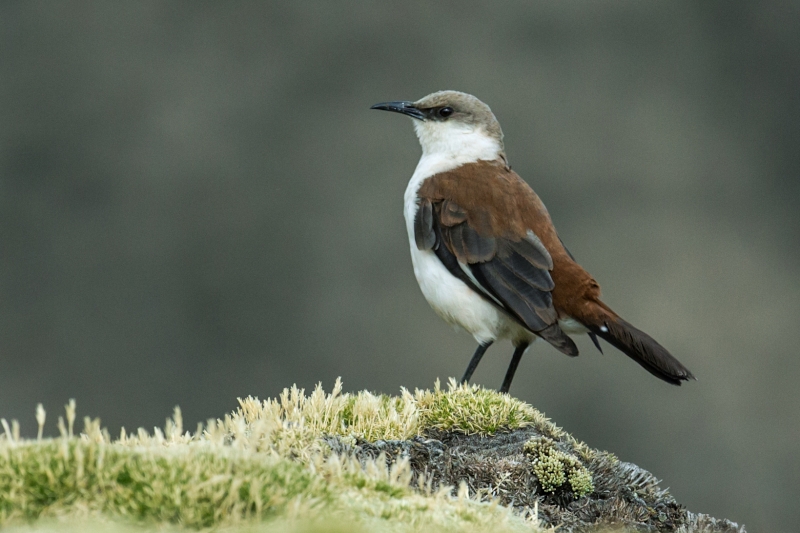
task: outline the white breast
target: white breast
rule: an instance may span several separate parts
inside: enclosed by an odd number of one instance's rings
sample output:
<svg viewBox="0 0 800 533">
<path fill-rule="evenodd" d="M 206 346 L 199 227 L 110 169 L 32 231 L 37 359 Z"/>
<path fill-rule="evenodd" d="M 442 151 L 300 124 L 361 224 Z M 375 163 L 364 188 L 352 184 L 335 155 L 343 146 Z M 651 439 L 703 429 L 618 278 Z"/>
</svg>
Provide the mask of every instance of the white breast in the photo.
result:
<svg viewBox="0 0 800 533">
<path fill-rule="evenodd" d="M 502 312 L 449 272 L 435 255 L 433 251 L 424 251 L 417 248 L 414 235 L 414 219 L 418 208 L 417 201 L 417 193 L 423 181 L 434 174 L 446 171 L 476 160 L 435 154 L 424 154 L 419 163 L 407 187 L 404 198 L 404 213 L 415 275 L 424 296 L 436 313 L 446 321 L 467 331 L 480 343 L 506 338 L 531 340 L 533 336 Z"/>
</svg>

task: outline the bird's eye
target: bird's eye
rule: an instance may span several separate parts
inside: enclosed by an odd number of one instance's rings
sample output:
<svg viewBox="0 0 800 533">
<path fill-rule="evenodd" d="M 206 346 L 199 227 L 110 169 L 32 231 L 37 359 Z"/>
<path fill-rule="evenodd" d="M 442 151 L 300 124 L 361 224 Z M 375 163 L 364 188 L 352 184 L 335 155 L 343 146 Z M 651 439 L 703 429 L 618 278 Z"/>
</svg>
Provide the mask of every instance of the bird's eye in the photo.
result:
<svg viewBox="0 0 800 533">
<path fill-rule="evenodd" d="M 438 115 L 443 118 L 446 118 L 450 116 L 454 113 L 454 109 L 452 107 L 446 106 L 447 107 L 443 107 L 438 110 Z"/>
</svg>

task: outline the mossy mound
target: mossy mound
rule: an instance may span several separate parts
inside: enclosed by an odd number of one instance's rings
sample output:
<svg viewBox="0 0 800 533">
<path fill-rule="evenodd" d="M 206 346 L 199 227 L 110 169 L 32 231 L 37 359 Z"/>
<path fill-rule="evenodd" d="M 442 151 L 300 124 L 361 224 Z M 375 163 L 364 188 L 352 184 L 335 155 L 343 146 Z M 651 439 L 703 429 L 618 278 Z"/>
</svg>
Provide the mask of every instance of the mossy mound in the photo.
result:
<svg viewBox="0 0 800 533">
<path fill-rule="evenodd" d="M 240 409 L 220 420 L 210 420 L 193 433 L 183 430 L 180 411 L 151 434 L 142 429 L 113 440 L 97 420 L 84 419 L 84 432 L 74 438 L 75 404 L 67 405 L 66 422 L 59 417 L 60 439 L 20 440 L 18 424 L 1 420 L 5 433 L 0 439 L 0 526 L 16 526 L 28 531 L 56 531 L 89 520 L 81 530 L 125 530 L 130 527 L 212 528 L 233 531 L 380 531 L 538 531 L 554 526 L 566 531 L 618 528 L 653 531 L 744 532 L 735 524 L 689 513 L 674 501 L 651 474 L 575 440 L 532 407 L 504 394 L 451 382 L 448 390 L 417 391 L 393 397 L 368 393 L 344 394 L 339 381 L 329 395 L 318 386 L 309 396 L 297 388 L 286 389 L 278 399 L 261 401 L 255 398 L 240 400 Z M 40 433 L 45 421 L 44 409 L 38 409 Z"/>
</svg>

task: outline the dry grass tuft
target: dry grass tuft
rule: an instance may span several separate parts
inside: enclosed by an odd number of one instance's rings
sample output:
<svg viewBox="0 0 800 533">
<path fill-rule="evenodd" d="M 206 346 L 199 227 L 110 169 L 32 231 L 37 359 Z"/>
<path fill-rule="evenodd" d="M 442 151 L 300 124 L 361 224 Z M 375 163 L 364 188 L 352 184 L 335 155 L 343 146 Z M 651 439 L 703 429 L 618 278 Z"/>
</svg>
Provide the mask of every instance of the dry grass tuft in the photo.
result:
<svg viewBox="0 0 800 533">
<path fill-rule="evenodd" d="M 406 439 L 436 429 L 484 434 L 531 425 L 560 432 L 532 407 L 497 392 L 450 382 L 447 392 L 437 384 L 433 391 L 402 391 L 398 398 L 366 392 L 345 394 L 338 379 L 330 395 L 317 386 L 309 396 L 295 387 L 285 390 L 279 398 L 261 401 L 251 397 L 240 401 L 240 406 L 232 415 L 200 425 L 194 433 L 184 430 L 179 408 L 162 429 L 156 427 L 152 434 L 142 429 L 113 440 L 97 419 L 84 418 L 84 429 L 78 437 L 73 436 L 77 408 L 73 400 L 66 406 L 66 422 L 59 416 L 60 438 L 41 439 L 46 411 L 37 406 L 36 418 L 40 428 L 37 440 L 21 440 L 18 423 L 1 420 L 5 433 L 0 438 L 0 526 L 16 526 L 21 531 L 66 530 L 81 522 L 81 531 L 120 530 L 162 524 L 236 531 L 329 531 L 340 523 L 342 531 L 538 531 L 537 521 L 526 521 L 500 505 L 472 500 L 463 491 L 455 498 L 449 486 L 436 491 L 425 490 L 425 479 L 419 479 L 419 491 L 409 487 L 412 477 L 408 462 L 403 458 L 388 466 L 384 456 L 365 462 L 332 453 L 323 438 L 327 436 L 368 440 Z"/>
<path fill-rule="evenodd" d="M 209 426 L 223 432 L 230 431 L 236 439 L 262 450 L 270 449 L 284 455 L 288 452 L 301 453 L 304 458 L 321 451 L 320 446 L 325 446 L 318 438 L 325 435 L 357 438 L 372 442 L 379 440 L 405 440 L 433 429 L 457 431 L 467 434 L 492 434 L 503 429 L 508 430 L 533 425 L 545 433 L 557 436 L 564 433 L 536 409 L 508 395 L 473 385 L 459 385 L 451 377 L 447 391 L 442 390 L 437 379 L 433 391 L 417 390 L 412 394 L 403 388 L 399 397 L 377 395 L 364 391 L 354 394 L 342 393 L 342 383 L 338 379 L 331 393 L 327 395 L 319 384 L 308 397 L 298 388 L 285 389 L 279 398 L 260 401 L 252 396 L 240 401 L 240 408 L 230 416 Z"/>
</svg>

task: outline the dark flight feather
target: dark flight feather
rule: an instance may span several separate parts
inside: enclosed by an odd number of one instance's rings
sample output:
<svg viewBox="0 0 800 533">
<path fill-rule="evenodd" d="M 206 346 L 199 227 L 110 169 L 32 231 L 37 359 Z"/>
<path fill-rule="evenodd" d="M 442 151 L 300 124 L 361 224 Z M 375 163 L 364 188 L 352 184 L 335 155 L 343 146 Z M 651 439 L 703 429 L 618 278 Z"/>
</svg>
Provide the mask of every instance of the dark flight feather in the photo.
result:
<svg viewBox="0 0 800 533">
<path fill-rule="evenodd" d="M 433 207 L 430 199 L 421 198 L 419 201 L 419 206 L 415 216 L 414 225 L 415 243 L 419 250 L 428 250 L 432 249 L 436 242 L 436 237 L 433 226 Z"/>
<path fill-rule="evenodd" d="M 536 313 L 536 306 L 500 275 L 496 272 L 496 266 L 490 262 L 471 265 L 470 269 L 478 282 L 493 296 L 500 301 L 504 310 L 530 331 L 535 332 L 541 331 L 551 325 Z"/>
<path fill-rule="evenodd" d="M 509 253 L 502 249 L 495 259 L 501 263 L 518 276 L 524 279 L 526 283 L 538 289 L 549 292 L 553 290 L 555 286 L 549 271 L 546 269 L 534 266 L 530 262 L 520 255 L 513 252 Z"/>
<path fill-rule="evenodd" d="M 471 227 L 466 223 L 461 223 L 455 228 L 462 228 L 462 237 L 465 247 L 467 263 L 473 263 L 489 261 L 495 256 L 496 250 L 496 239 L 493 237 L 485 237 L 481 236 Z"/>
<path fill-rule="evenodd" d="M 552 296 L 550 292 L 545 290 L 541 290 L 529 283 L 514 271 L 510 269 L 501 261 L 497 260 L 487 263 L 485 271 L 496 277 L 505 285 L 517 294 L 529 306 L 535 309 L 552 309 Z M 558 320 L 554 309 L 551 315 L 547 318 L 542 317 L 549 325 Z M 472 269 L 478 268 L 478 265 L 473 265 Z"/>
<path fill-rule="evenodd" d="M 525 236 L 520 241 L 508 241 L 509 246 L 515 251 L 535 266 L 541 269 L 553 270 L 553 262 L 550 254 L 541 241 L 532 230 L 528 230 Z"/>
<path fill-rule="evenodd" d="M 496 247 L 495 239 L 491 237 L 482 237 L 466 223 L 462 223 L 451 227 L 442 226 L 442 232 L 445 238 L 445 243 L 459 260 L 466 264 L 488 261 L 495 255 Z"/>
<path fill-rule="evenodd" d="M 561 330 L 557 323 L 537 333 L 537 334 L 544 339 L 559 351 L 569 356 L 574 357 L 579 356 L 579 351 L 573 340 Z"/>
</svg>

